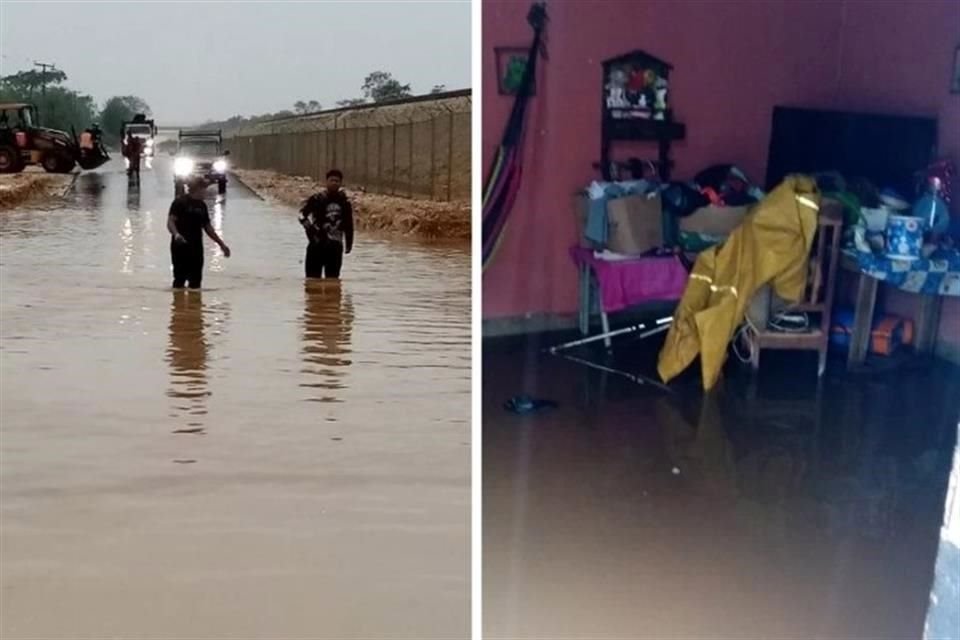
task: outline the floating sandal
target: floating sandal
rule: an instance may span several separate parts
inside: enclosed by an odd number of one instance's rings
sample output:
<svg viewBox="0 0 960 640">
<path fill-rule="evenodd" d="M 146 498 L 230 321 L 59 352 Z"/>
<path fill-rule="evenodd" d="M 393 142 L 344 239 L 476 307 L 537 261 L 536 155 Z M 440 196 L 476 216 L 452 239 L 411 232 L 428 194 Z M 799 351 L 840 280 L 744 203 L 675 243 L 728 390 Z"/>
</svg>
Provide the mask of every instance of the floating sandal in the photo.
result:
<svg viewBox="0 0 960 640">
<path fill-rule="evenodd" d="M 559 405 L 553 401 L 533 398 L 526 395 L 520 395 L 512 398 L 504 403 L 504 408 L 508 411 L 518 414 L 526 414 L 547 408 L 555 408 Z"/>
</svg>

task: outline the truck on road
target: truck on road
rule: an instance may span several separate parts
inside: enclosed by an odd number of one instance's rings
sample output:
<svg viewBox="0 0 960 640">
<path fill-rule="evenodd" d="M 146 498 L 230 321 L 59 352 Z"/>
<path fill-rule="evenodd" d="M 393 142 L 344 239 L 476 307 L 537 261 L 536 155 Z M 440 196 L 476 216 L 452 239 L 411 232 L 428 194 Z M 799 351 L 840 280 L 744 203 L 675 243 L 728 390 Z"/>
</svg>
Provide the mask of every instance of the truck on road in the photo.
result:
<svg viewBox="0 0 960 640">
<path fill-rule="evenodd" d="M 174 161 L 174 189 L 177 196 L 185 194 L 187 184 L 195 177 L 202 177 L 207 185 L 217 183 L 219 194 L 226 194 L 229 151 L 223 149 L 222 130 L 196 130 L 188 131 L 180 130 L 178 134 L 178 143 Z"/>
<path fill-rule="evenodd" d="M 154 120 L 146 118 L 145 114 L 136 114 L 132 120 L 122 122 L 121 129 L 121 142 L 125 143 L 129 136 L 133 135 L 139 138 L 144 142 L 141 153 L 141 157 L 146 158 L 152 158 L 154 154 L 154 148 L 157 132 L 157 128 Z"/>
</svg>

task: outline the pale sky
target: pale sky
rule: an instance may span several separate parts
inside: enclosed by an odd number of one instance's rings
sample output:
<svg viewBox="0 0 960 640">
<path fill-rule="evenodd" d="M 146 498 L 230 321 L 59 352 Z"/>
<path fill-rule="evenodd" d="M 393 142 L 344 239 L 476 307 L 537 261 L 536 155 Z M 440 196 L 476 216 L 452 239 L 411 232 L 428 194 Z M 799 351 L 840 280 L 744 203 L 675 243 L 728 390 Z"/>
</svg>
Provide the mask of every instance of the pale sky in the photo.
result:
<svg viewBox="0 0 960 640">
<path fill-rule="evenodd" d="M 5 75 L 32 67 L 33 62 L 53 63 L 68 75 L 67 87 L 92 95 L 100 106 L 112 95 L 138 95 L 148 102 L 159 124 L 184 125 L 241 114 L 251 115 L 291 108 L 295 101 L 315 99 L 328 109 L 339 99 L 359 97 L 363 78 L 373 70 L 386 70 L 403 83 L 411 83 L 414 94 L 428 93 L 435 84 L 443 84 L 450 90 L 470 88 L 471 33 L 469 1 L 320 2 L 240 1 L 150 2 L 20 2 L 4 0 L 0 3 L 0 72 Z"/>
</svg>

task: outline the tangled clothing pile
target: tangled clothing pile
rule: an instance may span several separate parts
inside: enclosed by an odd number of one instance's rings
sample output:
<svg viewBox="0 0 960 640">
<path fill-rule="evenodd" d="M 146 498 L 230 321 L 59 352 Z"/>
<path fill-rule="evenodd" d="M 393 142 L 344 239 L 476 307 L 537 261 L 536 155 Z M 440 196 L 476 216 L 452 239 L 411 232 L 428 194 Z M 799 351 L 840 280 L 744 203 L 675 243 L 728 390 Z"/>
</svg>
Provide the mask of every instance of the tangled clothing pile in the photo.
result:
<svg viewBox="0 0 960 640">
<path fill-rule="evenodd" d="M 779 298 L 792 302 L 800 301 L 806 287 L 808 258 L 817 227 L 820 194 L 813 179 L 802 176 L 791 176 L 786 179 L 750 212 L 747 217 L 722 246 L 711 248 L 699 255 L 675 314 L 673 323 L 659 356 L 658 371 L 665 382 L 681 374 L 700 354 L 703 388 L 709 390 L 715 385 L 726 357 L 727 346 L 741 323 L 752 297 L 761 286 L 770 283 Z"/>
</svg>

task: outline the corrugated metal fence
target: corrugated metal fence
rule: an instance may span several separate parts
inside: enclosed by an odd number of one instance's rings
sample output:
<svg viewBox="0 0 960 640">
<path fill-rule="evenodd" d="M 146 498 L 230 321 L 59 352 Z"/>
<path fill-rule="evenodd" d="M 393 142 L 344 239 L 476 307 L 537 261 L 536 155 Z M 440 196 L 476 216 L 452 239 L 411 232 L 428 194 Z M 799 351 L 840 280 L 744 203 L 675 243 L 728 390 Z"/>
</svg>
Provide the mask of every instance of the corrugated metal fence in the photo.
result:
<svg viewBox="0 0 960 640">
<path fill-rule="evenodd" d="M 336 167 L 344 172 L 346 181 L 351 187 L 364 186 L 368 191 L 413 198 L 425 198 L 444 201 L 469 199 L 471 190 L 471 112 L 446 111 L 426 119 L 371 126 L 231 137 L 224 143 L 231 153 L 231 163 L 238 167 L 249 169 L 268 169 L 291 175 L 309 176 L 321 181 L 328 169 Z"/>
</svg>

